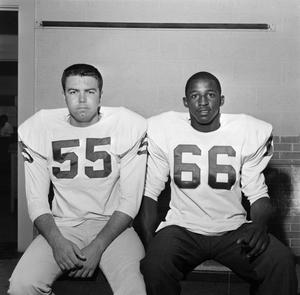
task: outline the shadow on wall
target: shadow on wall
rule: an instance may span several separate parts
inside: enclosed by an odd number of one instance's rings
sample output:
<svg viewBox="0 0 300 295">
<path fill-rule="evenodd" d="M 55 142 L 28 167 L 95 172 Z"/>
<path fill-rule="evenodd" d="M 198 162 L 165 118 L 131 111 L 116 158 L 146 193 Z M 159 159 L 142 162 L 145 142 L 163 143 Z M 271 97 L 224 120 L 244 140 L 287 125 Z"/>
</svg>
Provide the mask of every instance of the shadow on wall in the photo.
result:
<svg viewBox="0 0 300 295">
<path fill-rule="evenodd" d="M 284 171 L 276 167 L 268 166 L 264 172 L 266 180 L 266 183 L 268 186 L 272 204 L 275 210 L 273 217 L 270 223 L 270 232 L 285 244 L 289 245 L 285 227 L 285 221 L 289 213 L 291 207 L 292 197 L 292 186 L 291 177 Z"/>
</svg>

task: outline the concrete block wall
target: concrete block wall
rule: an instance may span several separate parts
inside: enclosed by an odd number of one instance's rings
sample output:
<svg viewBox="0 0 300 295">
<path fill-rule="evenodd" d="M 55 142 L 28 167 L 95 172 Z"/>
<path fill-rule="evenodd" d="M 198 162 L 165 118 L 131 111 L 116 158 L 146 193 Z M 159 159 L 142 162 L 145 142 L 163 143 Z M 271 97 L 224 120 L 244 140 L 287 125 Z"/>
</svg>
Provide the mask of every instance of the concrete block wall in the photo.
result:
<svg viewBox="0 0 300 295">
<path fill-rule="evenodd" d="M 271 231 L 288 246 L 292 249 L 293 253 L 297 256 L 299 261 L 300 255 L 300 136 L 274 136 L 274 155 L 266 171 L 266 181 L 269 187 L 269 191 L 272 202 L 276 210 L 276 213 L 271 224 Z"/>
</svg>

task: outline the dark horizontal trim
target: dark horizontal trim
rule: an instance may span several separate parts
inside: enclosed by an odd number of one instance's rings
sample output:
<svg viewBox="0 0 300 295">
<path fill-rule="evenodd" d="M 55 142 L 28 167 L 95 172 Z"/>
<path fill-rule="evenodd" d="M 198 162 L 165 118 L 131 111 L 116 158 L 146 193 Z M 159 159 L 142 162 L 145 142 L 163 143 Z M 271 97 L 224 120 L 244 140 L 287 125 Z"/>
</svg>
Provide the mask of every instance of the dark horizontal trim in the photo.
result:
<svg viewBox="0 0 300 295">
<path fill-rule="evenodd" d="M 10 11 L 2 10 L 4 11 L 0 11 L 0 34 L 5 35 L 17 35 L 18 33 L 18 12 L 16 11 Z"/>
<path fill-rule="evenodd" d="M 18 62 L 16 61 L 0 61 L 0 76 L 17 76 L 18 74 Z"/>
<path fill-rule="evenodd" d="M 135 28 L 158 29 L 231 29 L 270 30 L 270 24 L 258 23 L 158 23 L 150 22 L 152 23 L 140 22 L 105 22 L 71 21 L 41 21 L 40 24 L 43 27 L 72 27 L 95 28 Z"/>
</svg>

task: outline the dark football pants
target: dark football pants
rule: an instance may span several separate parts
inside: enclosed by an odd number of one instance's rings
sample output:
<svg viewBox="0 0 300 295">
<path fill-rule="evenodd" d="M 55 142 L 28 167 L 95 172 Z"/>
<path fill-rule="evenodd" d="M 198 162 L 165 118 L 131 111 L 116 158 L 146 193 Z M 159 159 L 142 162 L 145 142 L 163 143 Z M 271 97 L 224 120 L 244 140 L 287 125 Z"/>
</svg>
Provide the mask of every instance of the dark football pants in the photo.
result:
<svg viewBox="0 0 300 295">
<path fill-rule="evenodd" d="M 266 250 L 257 257 L 250 259 L 246 257 L 246 253 L 241 246 L 236 243 L 237 239 L 241 237 L 244 226 L 220 236 L 206 236 L 194 233 L 178 226 L 169 226 L 159 231 L 151 243 L 145 257 L 141 262 L 141 271 L 145 280 L 147 291 L 147 295 L 179 295 L 181 290 L 180 281 L 184 279 L 187 273 L 189 272 L 202 262 L 208 259 L 213 259 L 228 267 L 240 277 L 250 283 L 251 294 L 262 295 L 297 295 L 297 281 L 294 258 L 289 248 L 286 247 L 273 236 L 270 234 L 270 242 Z"/>
</svg>

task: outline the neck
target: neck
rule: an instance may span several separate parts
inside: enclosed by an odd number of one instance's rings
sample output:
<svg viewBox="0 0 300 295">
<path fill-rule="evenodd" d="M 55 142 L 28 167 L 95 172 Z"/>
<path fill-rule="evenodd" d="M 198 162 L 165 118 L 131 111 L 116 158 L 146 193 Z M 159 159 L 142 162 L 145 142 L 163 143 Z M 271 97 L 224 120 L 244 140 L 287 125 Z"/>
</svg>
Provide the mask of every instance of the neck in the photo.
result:
<svg viewBox="0 0 300 295">
<path fill-rule="evenodd" d="M 100 120 L 101 116 L 100 114 L 99 114 L 91 119 L 90 121 L 80 121 L 76 120 L 70 113 L 68 120 L 68 121 L 72 126 L 79 127 L 85 127 L 90 126 L 96 123 Z"/>
<path fill-rule="evenodd" d="M 220 112 L 213 120 L 213 121 L 206 124 L 201 123 L 196 120 L 191 116 L 191 126 L 195 129 L 200 132 L 209 133 L 207 132 L 212 132 L 218 129 L 219 129 L 220 125 Z"/>
</svg>

